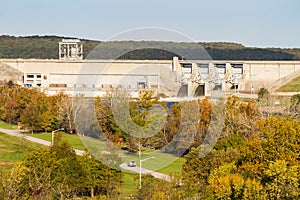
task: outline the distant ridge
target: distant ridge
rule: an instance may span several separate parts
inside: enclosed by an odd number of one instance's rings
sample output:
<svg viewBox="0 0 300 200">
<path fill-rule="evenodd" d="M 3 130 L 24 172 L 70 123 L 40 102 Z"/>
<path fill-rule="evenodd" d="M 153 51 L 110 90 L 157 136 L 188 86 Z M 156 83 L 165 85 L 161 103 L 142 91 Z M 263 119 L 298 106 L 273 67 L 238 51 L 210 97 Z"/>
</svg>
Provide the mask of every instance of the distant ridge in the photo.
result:
<svg viewBox="0 0 300 200">
<path fill-rule="evenodd" d="M 197 58 L 195 47 L 196 43 L 176 42 L 143 41 L 114 41 L 106 42 L 82 39 L 80 39 L 84 45 L 84 49 L 85 57 L 96 47 L 101 44 L 98 49 L 101 53 L 95 58 L 102 59 L 110 59 L 115 58 L 117 52 L 125 52 L 136 46 L 144 46 L 143 44 L 149 43 L 154 43 L 158 46 L 162 45 L 167 46 L 174 51 L 170 52 L 157 49 L 144 49 L 133 51 L 119 57 L 119 59 L 137 59 L 142 60 L 146 59 L 153 60 L 161 60 L 172 59 L 172 57 L 176 55 L 172 52 L 184 52 L 192 57 Z M 30 58 L 45 59 L 58 59 L 58 43 L 64 38 L 71 38 L 52 35 L 40 36 L 37 35 L 31 36 L 13 37 L 15 36 L 2 35 L 0 38 L 0 58 L 22 58 L 26 59 Z M 246 47 L 241 44 L 225 42 L 199 42 L 198 44 L 204 48 L 214 60 L 300 60 L 300 48 L 283 49 L 279 48 L 262 48 Z"/>
</svg>

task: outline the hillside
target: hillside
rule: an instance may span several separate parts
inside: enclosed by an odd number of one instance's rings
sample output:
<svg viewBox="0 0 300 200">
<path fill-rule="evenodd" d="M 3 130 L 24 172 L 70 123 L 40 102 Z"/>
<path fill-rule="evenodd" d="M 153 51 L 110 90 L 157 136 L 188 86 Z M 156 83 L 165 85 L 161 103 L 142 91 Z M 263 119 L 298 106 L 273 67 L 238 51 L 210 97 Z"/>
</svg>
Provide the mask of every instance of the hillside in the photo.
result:
<svg viewBox="0 0 300 200">
<path fill-rule="evenodd" d="M 187 55 L 188 59 L 195 59 L 199 58 L 197 51 L 199 44 L 208 52 L 213 59 L 218 60 L 300 60 L 300 48 L 294 49 L 266 48 L 254 48 L 246 47 L 240 44 L 220 42 L 213 42 L 205 43 L 201 42 L 198 44 L 194 43 L 189 43 L 142 41 L 120 41 L 104 42 L 81 39 L 84 46 L 85 57 L 91 58 L 106 59 L 119 57 L 120 59 L 170 59 L 177 54 L 175 54 L 167 51 L 155 49 L 144 49 L 131 51 L 137 47 L 142 47 L 149 44 L 158 47 L 166 47 L 177 53 L 180 55 Z M 64 37 L 52 36 L 38 36 L 18 37 L 2 35 L 0 38 L 0 58 L 26 58 L 49 59 L 58 59 L 58 44 Z M 88 55 L 97 45 L 101 44 L 97 49 L 96 53 Z M 120 52 L 130 52 L 126 54 L 122 53 L 120 57 Z"/>
</svg>

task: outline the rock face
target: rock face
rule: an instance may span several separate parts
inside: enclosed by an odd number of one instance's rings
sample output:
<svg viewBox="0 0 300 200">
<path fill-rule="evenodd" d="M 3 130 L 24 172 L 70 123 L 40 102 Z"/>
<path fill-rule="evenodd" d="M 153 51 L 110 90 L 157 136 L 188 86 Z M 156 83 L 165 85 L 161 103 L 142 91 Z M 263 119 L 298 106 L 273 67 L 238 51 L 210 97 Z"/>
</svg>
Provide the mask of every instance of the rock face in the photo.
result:
<svg viewBox="0 0 300 200">
<path fill-rule="evenodd" d="M 22 84 L 22 80 L 23 74 L 22 72 L 2 62 L 0 62 L 0 84 L 3 83 L 8 83 L 10 81 L 17 84 Z"/>
</svg>

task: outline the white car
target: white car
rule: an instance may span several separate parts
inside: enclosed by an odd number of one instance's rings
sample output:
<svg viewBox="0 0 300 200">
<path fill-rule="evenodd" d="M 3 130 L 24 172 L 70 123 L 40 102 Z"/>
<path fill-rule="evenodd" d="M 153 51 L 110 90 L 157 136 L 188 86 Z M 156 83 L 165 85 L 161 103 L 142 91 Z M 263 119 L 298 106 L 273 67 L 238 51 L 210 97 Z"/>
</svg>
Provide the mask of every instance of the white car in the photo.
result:
<svg viewBox="0 0 300 200">
<path fill-rule="evenodd" d="M 130 160 L 132 161 L 129 161 L 127 165 L 129 166 L 127 167 L 136 167 L 136 162 L 134 160 Z"/>
</svg>

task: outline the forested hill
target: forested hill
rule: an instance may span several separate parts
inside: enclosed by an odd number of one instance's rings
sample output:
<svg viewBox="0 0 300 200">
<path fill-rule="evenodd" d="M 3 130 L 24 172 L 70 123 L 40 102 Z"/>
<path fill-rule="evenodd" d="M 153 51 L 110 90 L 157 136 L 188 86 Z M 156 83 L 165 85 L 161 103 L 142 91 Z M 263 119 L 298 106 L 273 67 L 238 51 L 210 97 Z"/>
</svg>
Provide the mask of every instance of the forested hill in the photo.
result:
<svg viewBox="0 0 300 200">
<path fill-rule="evenodd" d="M 300 60 L 300 48 L 289 49 L 271 48 L 254 48 L 246 47 L 240 44 L 220 42 L 198 43 L 157 42 L 151 41 L 119 41 L 105 42 L 80 39 L 84 45 L 84 52 L 85 56 L 91 59 L 95 58 L 102 59 L 110 59 L 114 58 L 127 59 L 161 59 L 159 60 L 170 59 L 176 55 L 180 57 L 184 55 L 190 59 L 195 59 L 199 58 L 198 54 L 200 45 L 204 48 L 214 60 Z M 0 36 L 0 58 L 26 58 L 49 59 L 58 59 L 58 44 L 64 37 L 52 36 L 38 36 L 18 37 L 2 35 L 4 36 Z M 142 47 L 154 46 L 158 48 L 144 48 Z M 140 48 L 140 50 L 131 51 L 136 48 Z M 90 51 L 97 47 L 97 51 Z M 169 51 L 158 49 L 168 49 Z M 129 52 L 125 54 L 124 52 Z"/>
</svg>

